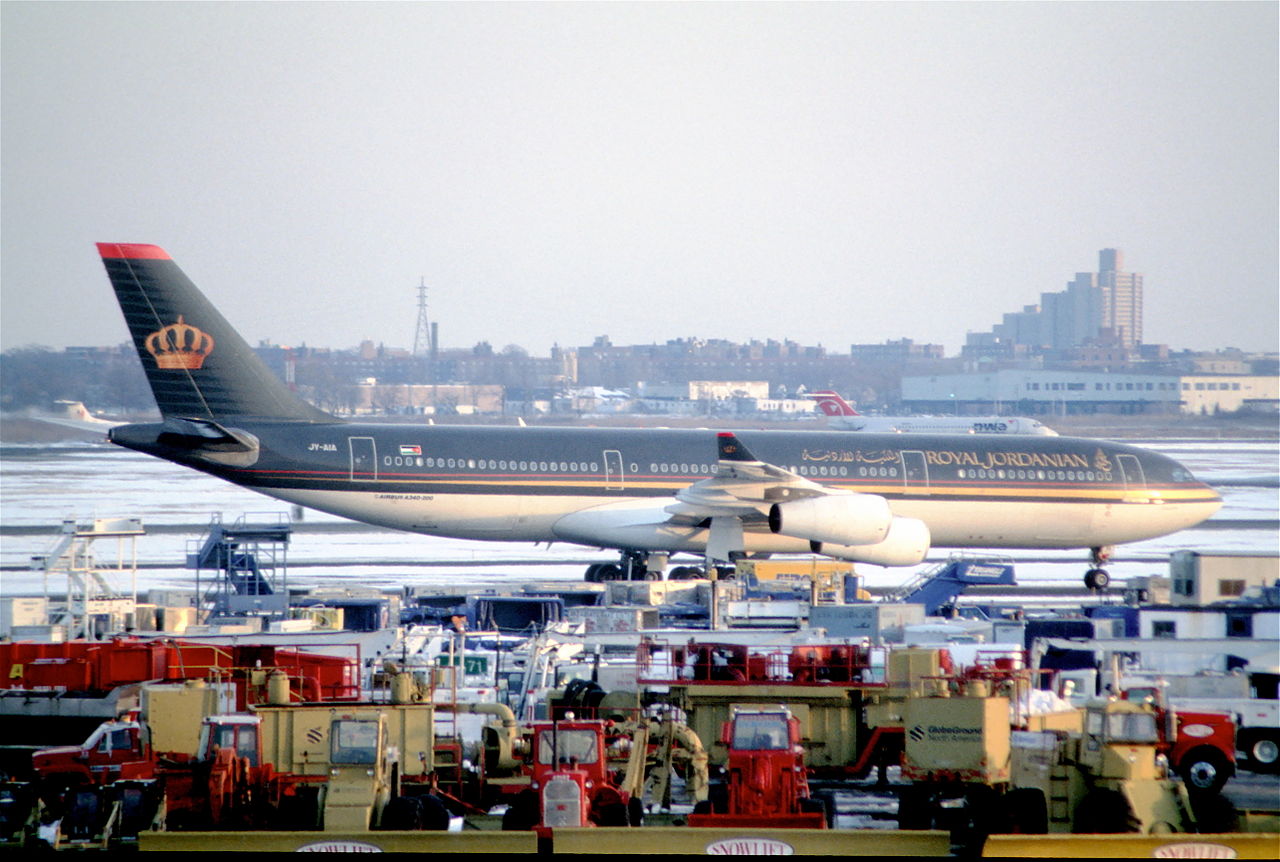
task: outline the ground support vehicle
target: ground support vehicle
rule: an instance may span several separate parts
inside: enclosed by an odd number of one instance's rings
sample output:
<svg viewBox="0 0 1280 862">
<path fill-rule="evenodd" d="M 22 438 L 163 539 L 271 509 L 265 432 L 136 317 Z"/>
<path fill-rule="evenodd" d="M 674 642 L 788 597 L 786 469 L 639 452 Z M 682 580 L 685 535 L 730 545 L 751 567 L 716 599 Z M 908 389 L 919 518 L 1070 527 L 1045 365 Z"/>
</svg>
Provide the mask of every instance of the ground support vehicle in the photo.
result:
<svg viewBox="0 0 1280 862">
<path fill-rule="evenodd" d="M 342 830 L 448 828 L 450 815 L 439 795 L 436 782 L 440 769 L 455 762 L 439 755 L 451 746 L 435 737 L 435 707 L 406 673 L 395 680 L 389 701 L 293 703 L 287 674 L 275 673 L 269 703 L 253 707 L 250 712 L 199 716 L 200 709 L 154 708 L 146 720 L 108 723 L 82 748 L 49 752 L 45 762 L 52 777 L 69 774 L 57 771 L 68 764 L 80 767 L 107 786 L 95 789 L 78 773 L 72 775 L 75 785 L 56 814 L 64 819 L 98 823 L 88 831 L 114 828 L 100 814 L 114 793 L 122 798 L 121 827 L 176 830 L 253 828 L 257 829 Z M 155 687 L 162 692 L 175 687 L 195 705 L 207 688 L 199 684 Z M 131 802 L 141 791 L 128 791 L 125 781 L 144 779 L 150 795 Z M 115 739 L 135 747 L 119 749 L 132 758 L 112 763 Z M 150 821 L 142 802 L 152 798 Z M 96 773 L 88 768 L 102 761 Z"/>
<path fill-rule="evenodd" d="M 166 775 L 190 770 L 198 757 L 202 724 L 209 716 L 229 709 L 236 699 L 234 685 L 194 680 L 183 683 L 148 684 L 141 687 L 141 707 L 118 719 L 102 723 L 82 745 L 45 748 L 32 755 L 32 767 L 39 799 L 38 811 L 43 822 L 57 825 L 55 842 L 90 843 L 133 839 L 139 829 L 149 828 L 161 808 Z"/>
<path fill-rule="evenodd" d="M 234 703 L 234 688 L 228 683 L 207 684 L 197 680 L 184 683 L 144 685 L 141 690 L 141 707 L 116 720 L 104 722 L 80 746 L 61 746 L 39 750 L 32 757 L 32 768 L 44 795 L 49 797 L 81 785 L 105 785 L 120 779 L 153 779 L 162 761 L 179 762 L 188 761 L 196 754 L 202 721 L 208 716 L 229 711 Z"/>
<path fill-rule="evenodd" d="M 875 768 L 883 778 L 886 767 L 898 765 L 902 749 L 902 705 L 911 693 L 921 691 L 925 679 L 951 669 L 948 651 L 940 648 L 905 648 L 893 651 L 856 644 L 801 645 L 778 648 L 746 646 L 742 644 L 694 643 L 673 646 L 653 641 L 642 642 L 638 656 L 640 681 L 645 685 L 666 687 L 669 704 L 684 714 L 689 725 L 706 746 L 711 768 L 724 767 L 729 752 L 721 740 L 721 730 L 736 705 L 786 706 L 799 722 L 807 772 L 814 777 L 839 779 L 864 777 Z"/>
<path fill-rule="evenodd" d="M 1159 751 L 1193 794 L 1217 794 L 1235 772 L 1235 754 L 1237 746 L 1237 728 L 1233 716 L 1224 712 L 1193 711 L 1171 708 L 1161 687 L 1126 687 L 1120 694 L 1125 700 L 1150 704 L 1156 713 L 1161 733 Z"/>
<path fill-rule="evenodd" d="M 1100 692 L 1116 693 L 1125 699 L 1150 702 L 1163 714 L 1172 716 L 1173 732 L 1163 752 L 1193 792 L 1217 792 L 1235 773 L 1237 766 L 1259 773 L 1275 772 L 1280 766 L 1280 714 L 1276 701 L 1274 675 L 1259 674 L 1231 673 L 1166 674 L 1140 670 L 1120 670 L 1118 657 L 1112 654 L 1112 669 L 1102 672 L 1089 668 L 1056 671 L 1052 684 L 1056 691 L 1078 705 L 1098 696 Z M 1266 692 L 1269 683 L 1271 699 L 1250 696 Z"/>
<path fill-rule="evenodd" d="M 534 723 L 528 728 L 525 769 L 520 771 L 528 777 L 528 784 L 512 798 L 503 820 L 503 830 L 568 827 L 641 825 L 644 813 L 642 800 L 647 741 L 646 732 L 619 733 L 612 722 L 599 720 L 568 719 Z M 612 762 L 624 760 L 627 766 L 619 771 L 610 768 Z"/>
<path fill-rule="evenodd" d="M 1280 702 L 1277 698 L 1277 674 L 1260 672 L 1226 674 L 1144 674 L 1126 673 L 1121 678 L 1121 694 L 1130 699 L 1148 697 L 1176 713 L 1180 723 L 1207 721 L 1194 717 L 1226 712 L 1235 725 L 1234 747 L 1228 750 L 1225 763 L 1215 756 L 1200 769 L 1202 778 L 1208 774 L 1207 766 L 1231 774 L 1237 761 L 1242 768 L 1262 774 L 1280 773 Z M 1190 785 L 1197 785 L 1194 773 L 1179 769 Z"/>
<path fill-rule="evenodd" d="M 1027 717 L 1017 730 L 1011 720 L 1011 698 L 991 692 L 976 681 L 954 696 L 943 686 L 931 697 L 914 698 L 906 704 L 907 737 L 902 776 L 913 783 L 900 797 L 900 828 L 948 827 L 961 846 L 976 846 L 991 833 L 1102 832 L 1195 832 L 1196 824 L 1186 786 L 1173 777 L 1158 752 L 1161 736 L 1160 717 L 1151 705 L 1120 700 L 1095 701 L 1086 708 Z"/>
<path fill-rule="evenodd" d="M 436 766 L 435 707 L 405 673 L 394 683 L 390 702 L 295 704 L 281 698 L 253 709 L 252 720 L 210 721 L 206 762 L 210 764 L 205 816 L 223 826 L 333 830 L 448 828 L 449 814 L 442 801 L 432 792 Z M 222 734 L 224 745 L 214 745 L 212 735 Z"/>
<path fill-rule="evenodd" d="M 21 847 L 34 837 L 39 819 L 39 809 L 36 788 L 32 782 L 16 781 L 0 781 L 0 847 Z"/>
<path fill-rule="evenodd" d="M 799 722 L 784 705 L 770 708 L 736 707 L 723 728 L 720 741 L 727 747 L 726 783 L 714 786 L 710 799 L 699 803 L 687 820 L 690 827 L 826 828 L 831 813 L 822 799 L 811 795 L 806 775 Z"/>
</svg>

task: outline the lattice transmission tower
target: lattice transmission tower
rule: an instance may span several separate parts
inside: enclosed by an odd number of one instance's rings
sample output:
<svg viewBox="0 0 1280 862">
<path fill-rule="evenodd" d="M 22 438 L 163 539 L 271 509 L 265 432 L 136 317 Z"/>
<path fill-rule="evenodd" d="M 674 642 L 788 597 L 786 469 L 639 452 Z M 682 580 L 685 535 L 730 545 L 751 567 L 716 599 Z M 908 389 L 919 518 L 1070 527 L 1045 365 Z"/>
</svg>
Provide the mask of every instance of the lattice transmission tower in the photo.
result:
<svg viewBox="0 0 1280 862">
<path fill-rule="evenodd" d="M 420 278 L 420 284 L 417 288 L 418 294 L 418 314 L 413 346 L 413 356 L 434 356 L 435 351 L 434 338 L 434 333 L 428 319 L 427 308 L 427 287 L 425 283 L 425 278 Z"/>
</svg>

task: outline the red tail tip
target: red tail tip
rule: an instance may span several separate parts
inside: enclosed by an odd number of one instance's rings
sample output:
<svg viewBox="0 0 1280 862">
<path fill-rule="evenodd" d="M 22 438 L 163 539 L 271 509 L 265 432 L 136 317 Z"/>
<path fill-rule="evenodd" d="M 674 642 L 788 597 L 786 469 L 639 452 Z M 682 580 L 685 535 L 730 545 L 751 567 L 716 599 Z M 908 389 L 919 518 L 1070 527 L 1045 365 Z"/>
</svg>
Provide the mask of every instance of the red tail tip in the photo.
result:
<svg viewBox="0 0 1280 862">
<path fill-rule="evenodd" d="M 170 260 L 170 256 L 161 248 L 155 245 L 143 244 L 109 243 L 97 243 L 98 250 L 102 259 L 155 259 Z"/>
</svg>

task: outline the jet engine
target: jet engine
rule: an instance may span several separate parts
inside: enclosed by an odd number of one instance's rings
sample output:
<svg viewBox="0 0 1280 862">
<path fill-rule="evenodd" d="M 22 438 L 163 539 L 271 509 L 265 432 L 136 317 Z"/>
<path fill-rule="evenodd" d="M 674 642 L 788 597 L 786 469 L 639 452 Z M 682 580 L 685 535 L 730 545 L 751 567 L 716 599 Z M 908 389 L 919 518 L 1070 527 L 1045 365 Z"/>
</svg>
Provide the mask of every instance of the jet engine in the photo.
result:
<svg viewBox="0 0 1280 862">
<path fill-rule="evenodd" d="M 870 494 L 849 494 L 820 496 L 775 504 L 770 509 L 768 520 L 771 531 L 776 534 L 823 543 L 829 542 L 841 545 L 863 545 L 880 543 L 886 536 L 894 517 L 884 497 Z"/>
<path fill-rule="evenodd" d="M 931 544 L 930 530 L 923 521 L 911 518 L 894 517 L 884 541 L 871 544 L 842 544 L 810 542 L 812 552 L 850 561 L 885 566 L 910 566 L 923 562 Z"/>
</svg>

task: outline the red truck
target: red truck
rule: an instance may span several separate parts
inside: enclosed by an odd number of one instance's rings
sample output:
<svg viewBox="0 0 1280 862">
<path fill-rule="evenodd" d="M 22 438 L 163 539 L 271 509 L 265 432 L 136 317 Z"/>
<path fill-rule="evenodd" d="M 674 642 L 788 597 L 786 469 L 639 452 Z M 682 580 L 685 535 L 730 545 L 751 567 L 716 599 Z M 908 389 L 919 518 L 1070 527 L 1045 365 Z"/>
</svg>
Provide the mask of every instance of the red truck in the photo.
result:
<svg viewBox="0 0 1280 862">
<path fill-rule="evenodd" d="M 1160 753 L 1164 754 L 1173 770 L 1181 776 L 1189 791 L 1196 793 L 1217 793 L 1235 773 L 1236 725 L 1232 716 L 1226 713 L 1177 710 L 1169 708 L 1160 686 L 1129 686 L 1121 693 L 1125 700 L 1151 703 L 1156 709 L 1163 725 L 1162 729 Z"/>
<path fill-rule="evenodd" d="M 530 787 L 518 795 L 504 816 L 503 828 L 510 830 L 536 828 L 640 825 L 643 817 L 643 801 L 620 786 L 619 779 L 609 767 L 607 725 L 605 721 L 568 719 L 551 722 L 538 722 L 531 725 Z"/>
<path fill-rule="evenodd" d="M 46 748 L 32 754 L 33 768 L 44 793 L 56 793 L 71 787 L 90 784 L 105 785 L 121 779 L 149 779 L 154 777 L 156 761 L 150 746 L 143 739 L 143 729 L 139 721 L 126 719 L 102 723 L 82 745 Z"/>
<path fill-rule="evenodd" d="M 721 741 L 728 747 L 727 782 L 713 788 L 711 798 L 698 804 L 687 820 L 690 827 L 826 828 L 833 813 L 826 800 L 811 795 L 805 770 L 800 723 L 786 707 L 753 707 L 737 707 L 722 728 Z"/>
</svg>

